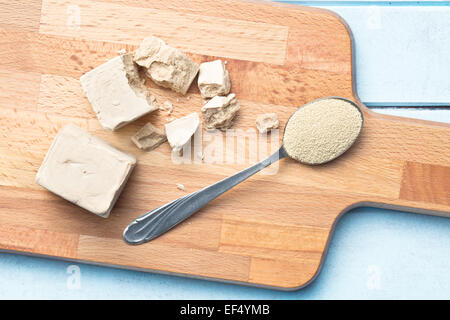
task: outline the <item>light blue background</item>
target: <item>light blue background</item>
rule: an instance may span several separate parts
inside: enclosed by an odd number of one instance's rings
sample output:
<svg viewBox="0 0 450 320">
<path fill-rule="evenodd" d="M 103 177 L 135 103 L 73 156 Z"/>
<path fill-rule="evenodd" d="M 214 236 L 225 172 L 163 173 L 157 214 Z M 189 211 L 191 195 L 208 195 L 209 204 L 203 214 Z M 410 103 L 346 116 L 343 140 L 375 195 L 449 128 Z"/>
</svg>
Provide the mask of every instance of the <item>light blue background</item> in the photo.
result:
<svg viewBox="0 0 450 320">
<path fill-rule="evenodd" d="M 344 215 L 338 223 L 322 270 L 315 282 L 303 289 L 293 292 L 285 292 L 167 276 L 37 258 L 5 253 L 0 253 L 0 298 L 55 299 L 360 299 L 450 299 L 450 219 L 371 208 L 359 208 Z M 405 2 L 309 1 L 300 3 L 328 8 L 340 14 L 351 27 L 355 38 L 357 81 L 357 89 L 362 100 L 371 106 L 426 105 L 450 105 L 450 1 Z M 375 109 L 380 112 L 450 123 L 450 112 L 449 108 L 425 109 L 383 108 Z"/>
</svg>

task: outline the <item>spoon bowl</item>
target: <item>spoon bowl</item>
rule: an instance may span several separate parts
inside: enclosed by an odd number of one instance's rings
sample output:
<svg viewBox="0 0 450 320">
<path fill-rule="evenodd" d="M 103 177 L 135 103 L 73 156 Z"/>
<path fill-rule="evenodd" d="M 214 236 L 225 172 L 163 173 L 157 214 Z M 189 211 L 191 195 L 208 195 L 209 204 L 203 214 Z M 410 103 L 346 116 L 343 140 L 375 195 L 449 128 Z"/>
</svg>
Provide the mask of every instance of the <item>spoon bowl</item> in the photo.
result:
<svg viewBox="0 0 450 320">
<path fill-rule="evenodd" d="M 314 100 L 300 107 L 290 116 L 285 127 L 283 139 L 283 146 L 288 156 L 302 163 L 310 165 L 317 165 L 326 163 L 335 159 L 341 155 L 351 147 L 358 137 L 362 129 L 364 120 L 362 112 L 356 103 L 350 100 L 339 97 L 326 97 Z"/>
</svg>

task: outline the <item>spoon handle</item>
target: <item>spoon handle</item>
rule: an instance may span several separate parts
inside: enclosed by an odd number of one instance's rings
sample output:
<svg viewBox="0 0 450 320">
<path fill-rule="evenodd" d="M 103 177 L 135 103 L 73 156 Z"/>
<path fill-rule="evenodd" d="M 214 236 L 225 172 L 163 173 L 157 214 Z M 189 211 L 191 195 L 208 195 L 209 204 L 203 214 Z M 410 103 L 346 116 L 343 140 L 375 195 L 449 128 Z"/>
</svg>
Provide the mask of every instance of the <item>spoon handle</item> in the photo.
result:
<svg viewBox="0 0 450 320">
<path fill-rule="evenodd" d="M 256 164 L 233 175 L 205 188 L 180 198 L 150 211 L 141 216 L 129 224 L 124 231 L 123 236 L 124 240 L 130 244 L 140 244 L 151 240 L 159 236 L 175 226 L 196 212 L 205 205 L 228 190 L 271 164 L 286 156 L 283 146 L 280 149 L 267 158 Z"/>
</svg>

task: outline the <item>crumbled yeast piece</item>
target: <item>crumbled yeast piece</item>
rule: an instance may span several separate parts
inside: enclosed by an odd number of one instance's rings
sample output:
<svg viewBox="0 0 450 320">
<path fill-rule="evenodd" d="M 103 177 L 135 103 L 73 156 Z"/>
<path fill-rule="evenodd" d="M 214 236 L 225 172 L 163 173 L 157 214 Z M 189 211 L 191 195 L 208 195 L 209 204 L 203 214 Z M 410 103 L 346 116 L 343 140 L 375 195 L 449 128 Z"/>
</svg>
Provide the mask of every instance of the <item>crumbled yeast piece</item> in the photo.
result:
<svg viewBox="0 0 450 320">
<path fill-rule="evenodd" d="M 70 124 L 64 127 L 58 132 L 41 165 L 34 180 L 43 187 L 63 198 L 101 217 L 107 218 L 123 188 L 136 163 L 136 158 L 116 149 L 100 139 L 93 136 L 79 127 Z"/>
<path fill-rule="evenodd" d="M 199 126 L 200 122 L 199 117 L 197 113 L 193 113 L 181 118 L 173 120 L 172 122 L 165 124 L 165 129 L 168 141 L 174 152 L 179 152 L 190 140 L 193 135 L 196 131 Z"/>
<path fill-rule="evenodd" d="M 232 93 L 227 96 L 216 96 L 210 100 L 203 106 L 201 110 L 205 125 L 206 129 L 219 129 L 224 130 L 230 127 L 232 124 L 233 119 L 240 108 L 239 102 L 238 102 L 234 94 Z"/>
<path fill-rule="evenodd" d="M 229 74 L 225 67 L 224 63 L 220 60 L 214 60 L 216 61 L 206 62 L 200 64 L 198 81 L 198 85 L 202 98 L 212 98 L 217 95 L 222 96 L 227 95 L 230 91 L 230 81 Z"/>
<path fill-rule="evenodd" d="M 176 185 L 179 190 L 185 191 L 185 188 L 183 184 L 177 183 Z"/>
<path fill-rule="evenodd" d="M 204 158 L 204 154 L 201 152 L 197 152 L 197 154 L 196 154 L 198 159 L 201 160 L 205 159 Z"/>
<path fill-rule="evenodd" d="M 123 48 L 117 51 L 118 56 L 119 55 L 122 55 L 127 53 L 126 49 L 124 48 Z"/>
<path fill-rule="evenodd" d="M 167 138 L 164 131 L 154 126 L 150 123 L 145 124 L 142 128 L 130 139 L 135 143 L 138 148 L 143 150 L 150 151 L 156 148 L 167 140 Z"/>
<path fill-rule="evenodd" d="M 166 109 L 169 116 L 173 111 L 173 104 L 169 101 L 167 99 L 164 103 L 165 109 L 165 111 Z"/>
<path fill-rule="evenodd" d="M 144 39 L 139 47 L 134 54 L 134 60 L 136 64 L 145 68 L 147 76 L 151 78 L 155 83 L 163 87 L 169 88 L 178 93 L 185 95 L 199 70 L 199 66 L 183 53 L 177 49 L 169 46 L 162 40 L 155 37 L 151 36 Z"/>
<path fill-rule="evenodd" d="M 144 84 L 144 79 L 141 78 L 138 72 L 137 66 L 133 63 L 131 54 L 123 54 L 112 59 L 83 75 L 80 80 L 83 89 L 102 127 L 107 130 L 115 130 L 129 123 L 146 114 L 158 109 L 155 97 L 150 95 Z"/>
<path fill-rule="evenodd" d="M 262 114 L 257 116 L 256 123 L 257 128 L 260 133 L 266 133 L 272 129 L 274 129 L 278 128 L 279 124 L 279 122 L 276 114 L 274 113 L 265 113 L 267 114 Z"/>
</svg>

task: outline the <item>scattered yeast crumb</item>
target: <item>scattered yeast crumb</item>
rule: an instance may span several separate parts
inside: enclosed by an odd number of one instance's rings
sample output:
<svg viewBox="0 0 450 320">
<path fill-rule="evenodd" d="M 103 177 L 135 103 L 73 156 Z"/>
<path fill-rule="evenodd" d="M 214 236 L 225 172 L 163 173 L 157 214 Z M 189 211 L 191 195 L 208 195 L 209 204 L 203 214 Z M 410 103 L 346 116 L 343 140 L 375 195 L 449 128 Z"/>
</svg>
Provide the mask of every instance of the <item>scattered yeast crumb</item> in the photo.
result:
<svg viewBox="0 0 450 320">
<path fill-rule="evenodd" d="M 173 111 L 173 104 L 168 100 L 167 99 L 164 103 L 165 109 L 163 110 L 167 110 L 168 115 L 170 115 Z"/>
<path fill-rule="evenodd" d="M 196 154 L 198 159 L 203 160 L 204 160 L 204 154 L 201 152 L 197 152 L 197 154 Z"/>
<path fill-rule="evenodd" d="M 265 114 L 257 115 L 256 124 L 258 130 L 261 134 L 266 133 L 271 130 L 274 129 L 278 128 L 279 124 L 279 122 L 276 114 L 274 113 L 267 113 Z"/>
<path fill-rule="evenodd" d="M 183 184 L 177 183 L 176 185 L 179 190 L 185 191 L 185 188 Z"/>
</svg>

